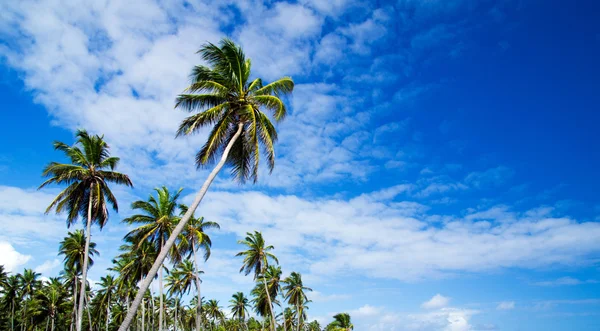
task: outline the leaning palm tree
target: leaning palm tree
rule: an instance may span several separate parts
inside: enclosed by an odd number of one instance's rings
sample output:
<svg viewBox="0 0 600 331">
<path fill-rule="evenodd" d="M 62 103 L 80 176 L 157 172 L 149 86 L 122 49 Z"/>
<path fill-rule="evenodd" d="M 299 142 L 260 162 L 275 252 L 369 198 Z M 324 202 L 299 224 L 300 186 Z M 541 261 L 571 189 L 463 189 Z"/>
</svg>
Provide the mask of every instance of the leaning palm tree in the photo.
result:
<svg viewBox="0 0 600 331">
<path fill-rule="evenodd" d="M 89 249 L 92 223 L 97 223 L 101 230 L 108 220 L 108 203 L 112 206 L 113 210 L 118 211 L 117 201 L 107 183 L 121 184 L 131 187 L 132 183 L 127 175 L 113 171 L 119 162 L 119 158 L 110 156 L 108 144 L 104 141 L 103 136 L 89 134 L 84 130 L 78 130 L 76 134 L 77 140 L 73 147 L 61 142 L 54 142 L 55 149 L 63 152 L 70 160 L 70 164 L 63 164 L 56 162 L 52 162 L 45 167 L 42 175 L 50 178 L 40 185 L 40 189 L 51 184 L 64 184 L 68 185 L 51 203 L 45 213 L 49 213 L 53 209 L 58 213 L 65 211 L 67 215 L 67 226 L 70 227 L 79 217 L 83 219 L 87 218 L 86 227 L 86 241 L 82 271 L 82 277 L 84 284 L 87 276 Z M 81 331 L 85 292 L 85 286 L 81 286 L 77 318 L 77 331 Z"/>
<path fill-rule="evenodd" d="M 296 272 L 292 272 L 289 277 L 288 277 L 282 281 L 284 284 L 283 289 L 285 292 L 284 296 L 288 300 L 288 304 L 296 306 L 297 316 L 297 330 L 300 331 L 301 324 L 302 308 L 303 304 L 308 301 L 305 291 L 312 291 L 312 289 L 304 286 L 302 281 L 301 274 Z"/>
<path fill-rule="evenodd" d="M 181 188 L 173 194 L 164 186 L 155 189 L 157 197 L 152 196 L 146 201 L 140 200 L 132 203 L 132 209 L 141 211 L 141 214 L 134 215 L 123 220 L 123 222 L 130 224 L 136 224 L 140 225 L 126 235 L 126 240 L 129 239 L 136 243 L 138 248 L 142 246 L 144 242 L 148 242 L 155 246 L 156 251 L 160 251 L 164 246 L 166 241 L 172 233 L 174 228 L 179 221 L 179 217 L 176 214 L 178 206 L 178 200 L 183 189 Z M 164 309 L 163 304 L 161 300 L 159 314 L 159 331 L 163 331 Z M 159 276 L 159 296 L 162 301 L 163 295 L 163 268 L 161 268 Z M 176 246 L 172 246 L 170 252 L 172 257 L 177 255 Z M 146 289 L 140 286 L 141 296 Z"/>
<path fill-rule="evenodd" d="M 193 255 L 194 263 L 194 267 L 197 275 L 200 273 L 197 258 L 197 249 L 199 248 L 204 251 L 204 261 L 206 262 L 210 256 L 211 250 L 212 242 L 208 234 L 206 234 L 205 230 L 212 229 L 220 229 L 219 223 L 208 221 L 204 221 L 203 217 L 196 218 L 192 215 L 181 235 L 177 250 L 179 251 L 182 257 L 186 255 Z M 196 310 L 196 330 L 200 331 L 202 324 L 202 313 L 201 315 L 202 300 L 200 288 L 201 284 L 199 276 L 197 276 L 195 280 L 198 303 Z M 179 207 L 182 215 L 183 215 L 190 209 L 185 205 L 181 204 Z"/>
<path fill-rule="evenodd" d="M 208 126 L 212 127 L 207 141 L 196 156 L 196 162 L 199 167 L 211 164 L 221 155 L 220 159 L 197 194 L 195 199 L 165 244 L 149 274 L 141 285 L 142 292 L 147 289 L 183 229 L 200 203 L 214 179 L 226 163 L 232 167 L 232 176 L 242 183 L 250 179 L 257 182 L 261 144 L 267 159 L 268 167 L 272 172 L 275 161 L 274 143 L 277 139 L 277 131 L 265 111 L 269 111 L 277 122 L 285 117 L 287 110 L 280 97 L 292 92 L 294 84 L 291 78 L 285 77 L 269 84 L 264 85 L 260 78 L 250 80 L 251 72 L 251 64 L 241 49 L 230 40 L 224 38 L 218 46 L 208 42 L 198 51 L 209 66 L 198 65 L 193 69 L 191 85 L 177 99 L 176 108 L 200 112 L 185 119 L 180 126 L 176 136 L 191 135 Z M 125 331 L 131 323 L 142 298 L 143 293 L 138 293 L 124 322 L 118 331 Z"/>
<path fill-rule="evenodd" d="M 248 298 L 244 296 L 244 292 L 236 292 L 232 297 L 230 301 L 231 305 L 230 306 L 233 318 L 237 318 L 241 323 L 245 323 L 246 315 L 248 314 L 249 302 Z"/>
<path fill-rule="evenodd" d="M 244 260 L 240 272 L 244 272 L 246 276 L 253 271 L 255 280 L 264 275 L 269 265 L 269 260 L 272 260 L 278 263 L 276 256 L 269 252 L 275 248 L 272 245 L 266 246 L 265 242 L 260 232 L 256 231 L 253 233 L 247 233 L 246 239 L 238 241 L 239 244 L 245 245 L 248 249 L 245 251 L 236 254 L 236 256 L 244 256 Z M 266 291 L 267 298 L 270 311 L 272 328 L 274 330 L 276 326 L 273 310 L 273 308 L 266 277 L 262 277 Z"/>
</svg>

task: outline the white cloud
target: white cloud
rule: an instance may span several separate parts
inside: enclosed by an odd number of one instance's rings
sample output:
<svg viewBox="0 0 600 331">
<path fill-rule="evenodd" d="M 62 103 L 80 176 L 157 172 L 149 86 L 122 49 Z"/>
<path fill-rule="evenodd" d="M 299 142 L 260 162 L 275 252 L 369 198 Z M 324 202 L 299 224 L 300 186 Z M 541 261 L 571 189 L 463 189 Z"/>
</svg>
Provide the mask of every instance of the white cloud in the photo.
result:
<svg viewBox="0 0 600 331">
<path fill-rule="evenodd" d="M 350 314 L 351 316 L 364 317 L 369 317 L 378 315 L 381 313 L 382 309 L 381 307 L 375 307 L 367 304 L 357 309 L 351 311 Z"/>
<path fill-rule="evenodd" d="M 270 243 L 274 244 L 279 254 L 287 254 L 282 263 L 302 272 L 309 271 L 313 276 L 336 277 L 348 270 L 367 276 L 411 280 L 449 276 L 459 272 L 483 272 L 505 268 L 537 268 L 552 265 L 576 265 L 593 263 L 591 256 L 600 251 L 600 245 L 597 240 L 600 235 L 600 225 L 593 222 L 579 222 L 566 217 L 554 217 L 546 211 L 541 213 L 537 210 L 523 213 L 511 212 L 505 205 L 479 211 L 468 209 L 463 217 L 428 213 L 427 207 L 401 199 L 407 187 L 399 186 L 392 189 L 375 192 L 348 199 L 323 198 L 317 199 L 305 199 L 292 195 L 269 196 L 263 193 L 248 191 L 235 193 L 212 191 L 197 211 L 209 219 L 219 220 L 223 230 L 241 236 L 251 230 L 261 230 Z M 301 258 L 310 254 L 310 259 Z"/>
<path fill-rule="evenodd" d="M 9 243 L 4 241 L 0 241 L 0 265 L 4 266 L 6 271 L 10 272 L 17 271 L 18 268 L 28 262 L 31 258 L 31 256 L 22 254 L 15 250 L 13 246 Z"/>
<path fill-rule="evenodd" d="M 505 301 L 499 303 L 496 308 L 498 310 L 513 310 L 515 307 L 515 302 L 513 301 Z"/>
<path fill-rule="evenodd" d="M 422 308 L 427 309 L 437 309 L 445 307 L 449 304 L 450 300 L 450 298 L 443 296 L 440 294 L 436 294 L 429 300 L 425 302 L 421 305 Z"/>
<path fill-rule="evenodd" d="M 586 280 L 581 280 L 576 278 L 570 277 L 562 277 L 554 280 L 542 281 L 533 283 L 534 285 L 541 286 L 547 286 L 551 287 L 560 286 L 569 286 L 585 284 L 592 284 L 599 283 L 597 282 L 599 281 L 590 279 Z"/>
<path fill-rule="evenodd" d="M 35 272 L 42 273 L 40 274 L 45 274 L 50 272 L 60 265 L 61 263 L 58 259 L 54 259 L 52 260 L 48 260 L 46 261 L 42 264 L 34 268 Z"/>
</svg>

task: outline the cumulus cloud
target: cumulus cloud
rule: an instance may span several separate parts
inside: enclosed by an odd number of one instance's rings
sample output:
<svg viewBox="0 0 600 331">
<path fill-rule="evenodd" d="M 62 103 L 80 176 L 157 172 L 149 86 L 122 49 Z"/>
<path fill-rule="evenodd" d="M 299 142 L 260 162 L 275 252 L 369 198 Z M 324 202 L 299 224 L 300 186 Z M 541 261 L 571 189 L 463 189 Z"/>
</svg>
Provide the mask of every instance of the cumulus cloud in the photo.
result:
<svg viewBox="0 0 600 331">
<path fill-rule="evenodd" d="M 436 309 L 446 307 L 450 301 L 450 298 L 442 296 L 443 295 L 437 294 L 434 296 L 429 300 L 425 302 L 421 305 L 422 308 L 429 309 Z"/>
<path fill-rule="evenodd" d="M 4 266 L 6 271 L 10 272 L 17 271 L 19 267 L 20 267 L 26 263 L 31 259 L 31 256 L 29 255 L 22 254 L 15 250 L 13 246 L 9 243 L 4 241 L 0 241 L 0 265 Z"/>
<path fill-rule="evenodd" d="M 57 259 L 54 259 L 52 260 L 48 260 L 43 263 L 35 268 L 34 270 L 39 273 L 44 274 L 48 273 L 52 271 L 62 263 Z"/>
<path fill-rule="evenodd" d="M 351 198 L 303 198 L 293 195 L 270 196 L 259 192 L 211 192 L 198 210 L 209 219 L 220 220 L 223 230 L 241 237 L 248 230 L 260 230 L 274 244 L 286 265 L 324 277 L 338 275 L 348 269 L 365 276 L 413 280 L 450 276 L 460 272 L 482 272 L 515 267 L 531 269 L 553 265 L 576 265 L 593 263 L 593 255 L 600 251 L 600 245 L 596 239 L 600 234 L 600 225 L 594 222 L 579 222 L 567 217 L 553 217 L 551 210 L 522 212 L 511 211 L 507 206 L 498 206 L 487 209 L 465 211 L 464 216 L 441 215 L 429 212 L 426 206 L 405 199 L 404 193 L 411 186 L 399 186 Z M 302 257 L 307 254 L 311 256 L 310 261 Z"/>
</svg>

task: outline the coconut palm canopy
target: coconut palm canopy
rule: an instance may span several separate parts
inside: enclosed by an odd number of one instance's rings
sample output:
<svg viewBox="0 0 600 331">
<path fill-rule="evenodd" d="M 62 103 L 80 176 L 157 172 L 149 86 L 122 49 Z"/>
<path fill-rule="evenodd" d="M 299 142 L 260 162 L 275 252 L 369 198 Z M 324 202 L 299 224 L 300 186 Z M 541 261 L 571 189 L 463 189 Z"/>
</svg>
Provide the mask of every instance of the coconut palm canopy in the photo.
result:
<svg viewBox="0 0 600 331">
<path fill-rule="evenodd" d="M 241 48 L 228 39 L 223 39 L 219 45 L 208 43 L 198 51 L 209 66 L 198 65 L 194 68 L 191 77 L 191 83 L 184 93 L 177 97 L 176 107 L 189 111 L 198 111 L 198 113 L 188 117 L 181 124 L 177 132 L 178 136 L 195 133 L 205 126 L 212 126 L 207 142 L 196 155 L 196 163 L 199 167 L 211 164 L 222 152 L 241 124 L 242 130 L 240 138 L 234 143 L 226 162 L 231 166 L 231 173 L 240 183 L 248 180 L 257 181 L 261 147 L 266 157 L 269 170 L 272 171 L 275 165 L 275 153 L 274 144 L 277 139 L 277 133 L 269 115 L 277 121 L 284 119 L 287 113 L 287 109 L 282 98 L 292 92 L 295 82 L 288 76 L 266 84 L 259 78 L 251 78 L 251 60 L 247 59 Z"/>
</svg>

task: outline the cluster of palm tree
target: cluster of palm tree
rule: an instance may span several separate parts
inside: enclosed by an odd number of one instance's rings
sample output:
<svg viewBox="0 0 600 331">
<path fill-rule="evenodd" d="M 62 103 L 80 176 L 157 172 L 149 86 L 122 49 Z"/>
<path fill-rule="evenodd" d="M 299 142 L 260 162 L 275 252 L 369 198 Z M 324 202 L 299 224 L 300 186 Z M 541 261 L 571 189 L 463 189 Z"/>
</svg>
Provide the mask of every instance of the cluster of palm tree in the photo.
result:
<svg viewBox="0 0 600 331">
<path fill-rule="evenodd" d="M 317 322 L 305 323 L 308 300 L 306 294 L 310 289 L 304 286 L 300 274 L 294 272 L 284 279 L 277 260 L 259 232 L 250 233 L 240 243 L 248 249 L 239 253 L 244 259 L 241 273 L 252 274 L 256 283 L 249 300 L 241 291 L 232 296 L 230 314 L 225 314 L 216 300 L 203 300 L 200 289 L 201 282 L 197 251 L 201 249 L 205 261 L 210 257 L 211 240 L 204 230 L 218 228 L 218 224 L 193 216 L 212 182 L 223 167 L 228 166 L 234 179 L 241 183 L 257 180 L 261 151 L 266 157 L 268 169 L 272 172 L 275 161 L 274 145 L 278 134 L 266 111 L 278 122 L 288 113 L 282 97 L 292 92 L 294 84 L 291 78 L 285 77 L 265 85 L 260 78 L 251 79 L 251 62 L 245 56 L 241 48 L 226 38 L 218 45 L 207 43 L 198 51 L 208 66 L 200 65 L 193 67 L 190 86 L 177 98 L 175 107 L 195 113 L 183 120 L 175 137 L 195 134 L 203 127 L 212 126 L 207 141 L 195 157 L 198 168 L 217 163 L 189 207 L 178 203 L 182 188 L 173 193 L 165 187 L 158 188 L 148 199 L 134 202 L 131 207 L 137 214 L 122 220 L 135 228 L 124 236 L 124 242 L 107 275 L 101 278 L 98 286 L 89 286 L 87 274 L 98 252 L 91 238 L 93 225 L 103 228 L 109 220 L 109 206 L 117 213 L 118 204 L 110 185 L 134 186 L 128 175 L 114 171 L 121 159 L 110 155 L 110 149 L 103 136 L 90 134 L 84 130 L 77 130 L 75 145 L 55 142 L 54 147 L 65 154 L 70 163 L 50 162 L 42 172 L 47 179 L 39 188 L 51 185 L 66 185 L 45 211 L 65 215 L 68 227 L 83 219 L 84 229 L 71 232 L 60 244 L 59 253 L 64 256 L 64 270 L 59 278 L 41 279 L 38 273 L 26 269 L 22 274 L 8 275 L 2 269 L 2 310 L 9 313 L 0 315 L 1 329 L 22 330 L 148 330 L 321 330 Z M 353 328 L 345 323 L 334 321 L 327 330 L 347 330 Z M 150 292 L 150 284 L 158 277 L 158 294 Z M 185 300 L 193 287 L 197 295 L 189 302 Z M 250 315 L 250 305 L 260 321 Z"/>
</svg>

